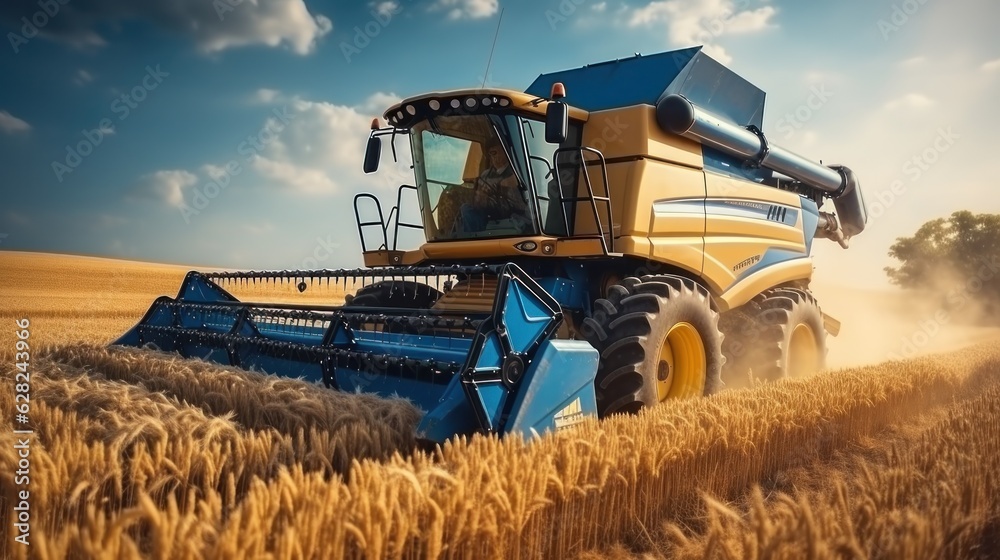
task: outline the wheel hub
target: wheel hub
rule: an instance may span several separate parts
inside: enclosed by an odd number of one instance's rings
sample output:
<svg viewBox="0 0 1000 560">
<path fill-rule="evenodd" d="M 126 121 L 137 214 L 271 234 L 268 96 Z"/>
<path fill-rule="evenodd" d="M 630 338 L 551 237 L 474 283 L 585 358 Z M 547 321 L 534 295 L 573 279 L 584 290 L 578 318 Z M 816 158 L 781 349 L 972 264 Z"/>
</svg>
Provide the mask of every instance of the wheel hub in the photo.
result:
<svg viewBox="0 0 1000 560">
<path fill-rule="evenodd" d="M 686 398 L 700 396 L 704 391 L 707 368 L 707 360 L 704 344 L 698 330 L 688 322 L 679 322 L 669 330 L 660 348 L 657 364 L 657 398 L 661 402 L 669 398 Z"/>
</svg>

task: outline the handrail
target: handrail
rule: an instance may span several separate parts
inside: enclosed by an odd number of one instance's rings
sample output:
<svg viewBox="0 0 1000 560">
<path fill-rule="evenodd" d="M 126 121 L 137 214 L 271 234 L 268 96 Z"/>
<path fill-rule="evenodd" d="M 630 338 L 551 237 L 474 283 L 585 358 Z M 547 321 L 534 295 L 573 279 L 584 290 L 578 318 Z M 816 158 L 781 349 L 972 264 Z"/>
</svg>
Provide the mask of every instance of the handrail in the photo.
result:
<svg viewBox="0 0 1000 560">
<path fill-rule="evenodd" d="M 393 244 L 393 251 L 397 250 L 399 227 L 404 227 L 423 230 L 424 228 L 423 224 L 414 224 L 400 221 L 402 202 L 403 190 L 409 190 L 418 191 L 417 186 L 407 185 L 404 184 L 399 187 L 397 194 L 397 202 L 396 206 L 393 210 L 396 220 L 394 229 Z M 393 215 L 390 212 L 390 217 Z"/>
<path fill-rule="evenodd" d="M 387 229 L 386 224 L 379 199 L 370 193 L 360 193 L 354 196 L 354 207 L 359 236 L 363 253 L 368 252 L 363 228 L 371 226 L 378 225 L 382 233 L 383 242 L 378 250 L 388 250 Z M 379 221 L 372 221 L 362 222 L 360 215 L 359 204 L 359 199 L 370 199 L 374 201 L 378 213 Z"/>
<path fill-rule="evenodd" d="M 600 151 L 590 147 L 568 147 L 557 149 L 553 155 L 553 167 L 557 170 L 555 174 L 560 198 L 560 206 L 569 237 L 574 237 L 576 232 L 570 223 L 566 207 L 566 203 L 590 202 L 590 204 L 601 241 L 603 251 L 606 256 L 614 252 L 614 226 L 606 162 L 605 158 Z M 566 197 L 563 191 L 562 174 L 558 172 L 559 166 L 559 156 L 568 153 L 578 153 L 587 189 L 587 196 L 578 196 Z M 604 196 L 596 196 L 588 169 L 588 164 L 584 152 L 589 152 L 595 154 L 601 167 L 604 190 Z M 606 232 L 602 223 L 597 202 L 604 202 L 607 206 L 607 222 L 610 229 Z"/>
</svg>

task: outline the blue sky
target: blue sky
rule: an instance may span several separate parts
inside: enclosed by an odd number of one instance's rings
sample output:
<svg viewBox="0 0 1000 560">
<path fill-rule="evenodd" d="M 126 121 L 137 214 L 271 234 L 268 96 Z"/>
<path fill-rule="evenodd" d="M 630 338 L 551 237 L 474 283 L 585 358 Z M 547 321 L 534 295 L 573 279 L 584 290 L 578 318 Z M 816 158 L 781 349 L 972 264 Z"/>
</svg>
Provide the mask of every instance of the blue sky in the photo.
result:
<svg viewBox="0 0 1000 560">
<path fill-rule="evenodd" d="M 524 89 L 538 74 L 605 60 L 698 45 L 768 93 L 764 129 L 772 142 L 828 163 L 844 163 L 858 172 L 872 208 L 873 221 L 848 252 L 830 243 L 818 247 L 817 274 L 857 284 L 882 283 L 888 245 L 925 221 L 961 209 L 1000 213 L 993 150 L 1000 119 L 1000 44 L 992 27 L 1000 17 L 1000 6 L 990 0 L 852 0 L 818 3 L 748 0 L 540 0 L 385 0 L 349 3 L 294 0 L 32 0 L 5 2 L 0 11 L 5 40 L 0 47 L 0 249 L 54 251 L 223 267 L 281 268 L 357 266 L 361 261 L 351 202 L 355 191 L 371 191 L 388 199 L 400 182 L 412 182 L 404 167 L 386 168 L 374 177 L 359 171 L 370 120 L 399 98 L 428 91 L 482 85 Z M 501 8 L 504 16 L 489 76 L 483 76 Z"/>
</svg>

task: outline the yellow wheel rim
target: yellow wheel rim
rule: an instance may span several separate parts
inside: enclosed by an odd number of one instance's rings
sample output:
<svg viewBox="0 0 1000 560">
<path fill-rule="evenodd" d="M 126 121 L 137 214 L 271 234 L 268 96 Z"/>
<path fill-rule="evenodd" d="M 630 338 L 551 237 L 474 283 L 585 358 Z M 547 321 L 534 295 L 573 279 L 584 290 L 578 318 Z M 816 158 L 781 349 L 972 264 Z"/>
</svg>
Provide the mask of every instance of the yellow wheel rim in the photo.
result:
<svg viewBox="0 0 1000 560">
<path fill-rule="evenodd" d="M 788 365 L 788 375 L 806 375 L 815 373 L 819 370 L 820 360 L 820 354 L 818 340 L 812 327 L 804 323 L 799 323 L 793 330 L 790 336 L 787 361 Z"/>
<path fill-rule="evenodd" d="M 670 398 L 686 398 L 699 396 L 703 394 L 706 380 L 707 360 L 704 344 L 700 335 L 692 324 L 685 322 L 679 322 L 670 329 L 661 345 L 657 362 L 657 395 L 660 402 Z"/>
</svg>

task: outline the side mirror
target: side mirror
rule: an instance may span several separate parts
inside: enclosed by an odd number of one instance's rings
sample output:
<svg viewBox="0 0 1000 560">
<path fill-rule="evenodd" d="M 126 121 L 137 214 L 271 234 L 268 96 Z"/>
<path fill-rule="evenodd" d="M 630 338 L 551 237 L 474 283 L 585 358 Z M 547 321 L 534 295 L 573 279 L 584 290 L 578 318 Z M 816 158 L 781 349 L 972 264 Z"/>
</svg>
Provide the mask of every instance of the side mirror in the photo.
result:
<svg viewBox="0 0 1000 560">
<path fill-rule="evenodd" d="M 363 166 L 364 173 L 369 174 L 377 171 L 380 162 L 381 150 L 381 138 L 374 136 L 370 136 L 367 143 L 366 151 Z"/>
<path fill-rule="evenodd" d="M 568 134 L 568 108 L 566 104 L 561 101 L 566 95 L 566 89 L 563 83 L 557 82 L 552 85 L 549 103 L 546 112 L 546 121 L 545 136 L 546 142 L 553 144 L 561 144 L 565 141 Z"/>
<path fill-rule="evenodd" d="M 545 141 L 552 144 L 561 144 L 565 141 L 568 134 L 568 108 L 566 104 L 560 101 L 553 101 L 548 104 L 546 114 Z"/>
</svg>

